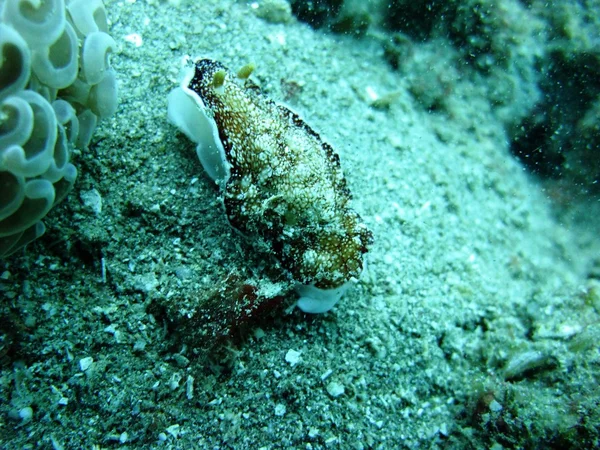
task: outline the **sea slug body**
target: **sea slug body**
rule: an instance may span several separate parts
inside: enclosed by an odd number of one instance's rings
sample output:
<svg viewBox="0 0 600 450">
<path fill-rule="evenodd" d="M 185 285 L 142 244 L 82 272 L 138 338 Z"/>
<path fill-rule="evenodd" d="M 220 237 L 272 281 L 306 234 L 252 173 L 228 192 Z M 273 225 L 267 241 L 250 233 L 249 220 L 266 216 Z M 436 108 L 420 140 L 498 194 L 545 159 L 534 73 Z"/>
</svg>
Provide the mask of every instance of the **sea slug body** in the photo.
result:
<svg viewBox="0 0 600 450">
<path fill-rule="evenodd" d="M 300 298 L 298 306 L 306 312 L 316 313 L 328 311 L 339 299 L 350 282 L 359 278 L 364 266 L 364 256 L 373 236 L 349 204 L 351 196 L 341 169 L 338 155 L 297 114 L 267 98 L 250 80 L 241 81 L 221 63 L 207 59 L 199 59 L 183 79 L 182 84 L 169 94 L 169 119 L 197 144 L 197 153 L 207 173 L 220 185 L 225 211 L 230 224 L 252 242 L 258 249 L 272 254 L 295 280 Z"/>
</svg>

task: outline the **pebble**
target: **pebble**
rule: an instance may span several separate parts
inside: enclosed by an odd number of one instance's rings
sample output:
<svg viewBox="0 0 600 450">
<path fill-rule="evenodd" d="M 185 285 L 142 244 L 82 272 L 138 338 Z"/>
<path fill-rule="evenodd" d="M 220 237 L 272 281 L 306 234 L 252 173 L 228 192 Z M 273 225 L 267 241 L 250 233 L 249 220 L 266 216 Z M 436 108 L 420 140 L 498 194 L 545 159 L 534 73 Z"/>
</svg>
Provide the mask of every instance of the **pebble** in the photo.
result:
<svg viewBox="0 0 600 450">
<path fill-rule="evenodd" d="M 300 358 L 301 352 L 296 351 L 292 349 L 289 349 L 285 356 L 286 363 L 287 361 L 293 368 L 300 360 Z"/>
<path fill-rule="evenodd" d="M 92 357 L 87 357 L 80 359 L 79 363 L 80 369 L 80 370 L 84 372 L 88 370 L 93 363 L 94 361 Z"/>
<path fill-rule="evenodd" d="M 333 381 L 328 384 L 326 388 L 328 393 L 333 397 L 336 398 L 344 394 L 345 390 L 344 386 L 337 382 Z"/>
</svg>

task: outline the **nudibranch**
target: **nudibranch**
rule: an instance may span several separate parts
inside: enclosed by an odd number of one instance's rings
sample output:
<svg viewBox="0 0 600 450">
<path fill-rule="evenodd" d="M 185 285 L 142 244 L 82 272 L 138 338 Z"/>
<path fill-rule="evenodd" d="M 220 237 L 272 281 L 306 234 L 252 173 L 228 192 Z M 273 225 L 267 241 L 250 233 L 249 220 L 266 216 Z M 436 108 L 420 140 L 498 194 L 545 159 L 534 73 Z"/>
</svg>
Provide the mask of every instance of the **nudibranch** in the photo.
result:
<svg viewBox="0 0 600 450">
<path fill-rule="evenodd" d="M 372 239 L 372 234 L 349 204 L 351 196 L 342 172 L 338 155 L 326 142 L 295 113 L 269 99 L 247 78 L 253 67 L 247 65 L 236 76 L 221 63 L 210 59 L 200 59 L 186 73 L 180 86 L 170 93 L 168 99 L 168 119 L 197 144 L 197 154 L 206 172 L 220 187 L 225 212 L 231 226 L 252 242 L 257 249 L 270 253 L 291 276 L 296 283 L 296 291 L 300 297 L 298 305 L 304 312 L 317 313 L 328 311 L 337 302 L 351 282 L 359 279 L 365 263 L 364 256 Z"/>
</svg>

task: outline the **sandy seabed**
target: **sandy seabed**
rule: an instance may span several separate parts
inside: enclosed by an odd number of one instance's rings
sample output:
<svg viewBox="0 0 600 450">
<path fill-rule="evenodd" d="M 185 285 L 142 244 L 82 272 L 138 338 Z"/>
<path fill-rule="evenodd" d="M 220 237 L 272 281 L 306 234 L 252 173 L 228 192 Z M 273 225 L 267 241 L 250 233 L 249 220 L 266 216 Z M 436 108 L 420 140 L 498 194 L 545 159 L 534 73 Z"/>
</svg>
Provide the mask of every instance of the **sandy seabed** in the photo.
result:
<svg viewBox="0 0 600 450">
<path fill-rule="evenodd" d="M 80 174 L 74 191 L 46 220 L 47 234 L 27 250 L 0 263 L 3 300 L 0 305 L 0 322 L 3 332 L 0 384 L 0 447 L 5 448 L 383 448 L 480 448 L 585 443 L 598 439 L 600 287 L 592 281 L 600 274 L 599 209 L 593 202 L 565 206 L 559 191 L 529 175 L 510 153 L 502 126 L 488 106 L 472 99 L 459 82 L 447 112 L 428 112 L 409 94 L 404 77 L 386 64 L 377 41 L 329 34 L 298 22 L 270 23 L 258 17 L 244 2 L 210 0 L 176 5 L 146 1 L 107 1 L 112 34 L 120 49 L 111 59 L 120 79 L 120 108 L 113 118 L 102 122 L 89 148 L 73 155 Z M 363 277 L 329 314 L 310 317 L 290 307 L 249 328 L 230 342 L 212 342 L 212 335 L 195 341 L 177 330 L 177 324 L 231 279 L 276 283 L 276 267 L 228 226 L 214 184 L 204 175 L 191 143 L 166 121 L 166 96 L 175 85 L 184 56 L 212 56 L 235 70 L 252 60 L 257 66 L 253 79 L 268 96 L 293 108 L 337 150 L 354 199 L 353 204 L 375 236 Z M 389 104 L 370 104 L 371 93 L 390 97 Z"/>
</svg>

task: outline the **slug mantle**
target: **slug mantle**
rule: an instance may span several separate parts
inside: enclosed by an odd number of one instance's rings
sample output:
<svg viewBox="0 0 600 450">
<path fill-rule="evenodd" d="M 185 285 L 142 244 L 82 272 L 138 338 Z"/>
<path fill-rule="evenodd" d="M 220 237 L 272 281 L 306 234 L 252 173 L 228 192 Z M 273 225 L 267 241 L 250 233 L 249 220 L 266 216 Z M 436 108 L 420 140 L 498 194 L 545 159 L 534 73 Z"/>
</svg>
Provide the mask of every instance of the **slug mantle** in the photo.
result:
<svg viewBox="0 0 600 450">
<path fill-rule="evenodd" d="M 219 184 L 226 214 L 231 226 L 244 235 L 259 250 L 273 255 L 297 283 L 297 291 L 301 297 L 297 305 L 305 312 L 319 313 L 329 310 L 341 296 L 350 282 L 359 278 L 364 264 L 363 258 L 372 239 L 370 232 L 349 204 L 351 196 L 341 169 L 338 154 L 295 113 L 269 99 L 249 80 L 240 80 L 221 63 L 207 59 L 199 59 L 186 75 L 180 86 L 169 93 L 168 112 L 170 121 L 197 144 L 197 154 L 207 174 Z M 238 75 L 247 77 L 251 69 L 242 69 Z"/>
</svg>

